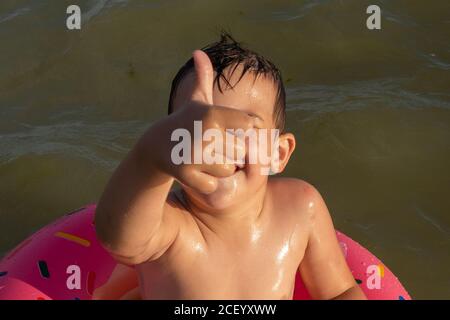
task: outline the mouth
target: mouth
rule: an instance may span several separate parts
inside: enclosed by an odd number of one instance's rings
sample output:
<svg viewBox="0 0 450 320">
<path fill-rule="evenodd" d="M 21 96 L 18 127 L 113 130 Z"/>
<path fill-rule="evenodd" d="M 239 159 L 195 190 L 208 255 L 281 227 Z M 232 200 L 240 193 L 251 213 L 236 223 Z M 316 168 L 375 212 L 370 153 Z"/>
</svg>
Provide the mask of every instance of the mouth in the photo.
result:
<svg viewBox="0 0 450 320">
<path fill-rule="evenodd" d="M 240 164 L 236 163 L 234 172 L 228 176 L 218 178 L 218 181 L 223 184 L 227 184 L 231 182 L 232 181 L 236 181 L 236 179 L 240 179 L 241 177 L 242 176 L 246 174 L 246 170 L 247 166 L 244 163 Z"/>
</svg>

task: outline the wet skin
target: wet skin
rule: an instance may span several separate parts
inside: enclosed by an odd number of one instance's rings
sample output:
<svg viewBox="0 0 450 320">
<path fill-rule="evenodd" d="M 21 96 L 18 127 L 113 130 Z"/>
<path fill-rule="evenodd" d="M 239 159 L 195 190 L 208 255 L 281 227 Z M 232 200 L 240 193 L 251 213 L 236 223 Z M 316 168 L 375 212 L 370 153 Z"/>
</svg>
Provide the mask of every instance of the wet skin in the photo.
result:
<svg viewBox="0 0 450 320">
<path fill-rule="evenodd" d="M 213 72 L 208 57 L 198 50 L 194 53 L 195 71 L 185 77 L 177 91 L 174 106 L 175 112 L 151 126 L 115 172 L 107 186 L 97 208 L 96 225 L 98 235 L 105 248 L 120 262 L 137 266 L 141 296 L 146 299 L 292 299 L 295 275 L 299 271 L 312 297 L 319 299 L 343 298 L 348 299 L 365 299 L 364 295 L 354 281 L 338 244 L 331 219 L 323 199 L 314 187 L 302 180 L 286 178 L 270 178 L 260 173 L 261 165 L 246 163 L 243 168 L 225 164 L 203 165 L 173 165 L 170 160 L 171 144 L 160 140 L 170 141 L 170 132 L 181 127 L 191 130 L 193 121 L 202 120 L 204 128 L 218 128 L 223 130 L 231 128 L 275 128 L 273 113 L 276 91 L 271 79 L 246 74 L 235 87 L 221 92 L 213 84 Z M 285 133 L 280 136 L 279 150 L 280 164 L 277 172 L 282 172 L 295 148 L 295 140 L 292 134 Z M 169 193 L 175 179 L 181 184 L 182 190 Z M 236 73 L 227 74 L 231 83 L 235 83 L 239 73 L 239 66 Z"/>
</svg>

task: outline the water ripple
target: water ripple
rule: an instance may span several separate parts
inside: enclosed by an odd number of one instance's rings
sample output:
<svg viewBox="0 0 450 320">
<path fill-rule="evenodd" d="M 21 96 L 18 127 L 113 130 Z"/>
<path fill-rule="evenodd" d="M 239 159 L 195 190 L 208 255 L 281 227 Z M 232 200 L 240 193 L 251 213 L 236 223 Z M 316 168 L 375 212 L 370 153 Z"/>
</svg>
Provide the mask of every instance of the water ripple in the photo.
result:
<svg viewBox="0 0 450 320">
<path fill-rule="evenodd" d="M 136 121 L 128 122 L 110 122 L 95 124 L 88 124 L 81 122 L 77 122 L 49 125 L 34 126 L 23 123 L 21 124 L 24 129 L 18 132 L 0 135 L 0 165 L 3 165 L 16 159 L 24 155 L 31 154 L 40 155 L 56 153 L 86 158 L 96 164 L 109 169 L 115 167 L 119 158 L 128 151 L 132 142 L 136 140 L 148 124 Z"/>
<path fill-rule="evenodd" d="M 378 79 L 380 80 L 361 81 L 335 85 L 309 85 L 287 88 L 287 97 L 288 110 L 299 110 L 319 112 L 329 112 L 360 109 L 377 104 L 397 108 L 421 108 L 434 107 L 450 109 L 450 94 L 440 93 L 421 93 L 409 91 L 401 88 L 401 84 L 405 83 L 407 79 Z"/>
</svg>

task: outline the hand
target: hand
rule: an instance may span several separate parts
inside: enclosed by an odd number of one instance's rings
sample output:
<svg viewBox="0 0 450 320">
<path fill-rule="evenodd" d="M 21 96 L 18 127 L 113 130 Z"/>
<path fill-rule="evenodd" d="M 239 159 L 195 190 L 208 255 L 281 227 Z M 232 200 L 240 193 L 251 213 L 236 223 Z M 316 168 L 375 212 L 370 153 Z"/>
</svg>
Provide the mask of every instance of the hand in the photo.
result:
<svg viewBox="0 0 450 320">
<path fill-rule="evenodd" d="M 210 60 L 206 53 L 197 49 L 193 54 L 196 79 L 195 87 L 188 102 L 163 121 L 163 126 L 171 129 L 166 131 L 164 135 L 157 136 L 164 137 L 170 141 L 170 137 L 175 129 L 185 129 L 189 131 L 191 136 L 191 149 L 193 153 L 198 144 L 194 143 L 194 121 L 201 121 L 203 132 L 209 129 L 216 129 L 222 132 L 222 151 L 227 150 L 226 140 L 227 129 L 241 129 L 246 130 L 254 127 L 254 117 L 246 112 L 231 108 L 213 105 L 214 71 Z M 218 153 L 214 155 L 215 159 L 219 159 L 218 163 L 208 164 L 202 160 L 200 164 L 194 162 L 194 154 L 191 154 L 191 163 L 175 165 L 170 156 L 174 144 L 170 144 L 170 149 L 163 151 L 164 156 L 159 162 L 163 170 L 181 183 L 190 187 L 201 193 L 207 194 L 215 191 L 217 187 L 217 178 L 227 177 L 235 173 L 237 167 L 233 162 L 236 158 L 227 160 L 226 156 Z M 243 142 L 239 143 L 235 142 L 232 147 L 234 156 L 242 153 Z M 202 141 L 203 151 L 206 143 Z"/>
</svg>

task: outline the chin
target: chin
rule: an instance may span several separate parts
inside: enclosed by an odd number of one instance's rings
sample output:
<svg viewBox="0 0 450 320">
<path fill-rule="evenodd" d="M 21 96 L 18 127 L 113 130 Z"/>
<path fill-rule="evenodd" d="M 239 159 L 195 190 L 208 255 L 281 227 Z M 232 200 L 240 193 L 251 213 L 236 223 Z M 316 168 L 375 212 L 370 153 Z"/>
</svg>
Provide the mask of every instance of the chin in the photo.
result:
<svg viewBox="0 0 450 320">
<path fill-rule="evenodd" d="M 238 205 L 248 200 L 248 197 L 254 194 L 258 190 L 260 185 L 268 178 L 264 178 L 263 181 L 255 181 L 255 176 L 259 175 L 259 171 L 249 170 L 250 168 L 238 169 L 232 176 L 222 178 L 218 178 L 218 185 L 216 190 L 209 194 L 200 194 L 196 192 L 192 192 L 191 195 L 200 204 L 214 211 L 224 210 Z"/>
<path fill-rule="evenodd" d="M 202 197 L 208 206 L 214 209 L 219 210 L 225 209 L 232 206 L 236 203 L 239 198 L 239 193 L 246 189 L 246 176 L 244 171 L 239 170 L 230 177 L 222 178 L 218 178 L 218 184 L 217 188 L 213 193 L 206 195 Z"/>
<path fill-rule="evenodd" d="M 233 205 L 237 203 L 236 195 L 229 193 L 231 194 L 216 194 L 215 192 L 211 194 L 203 197 L 202 197 L 205 204 L 206 205 L 212 209 L 217 210 L 223 210 L 233 206 Z"/>
</svg>

